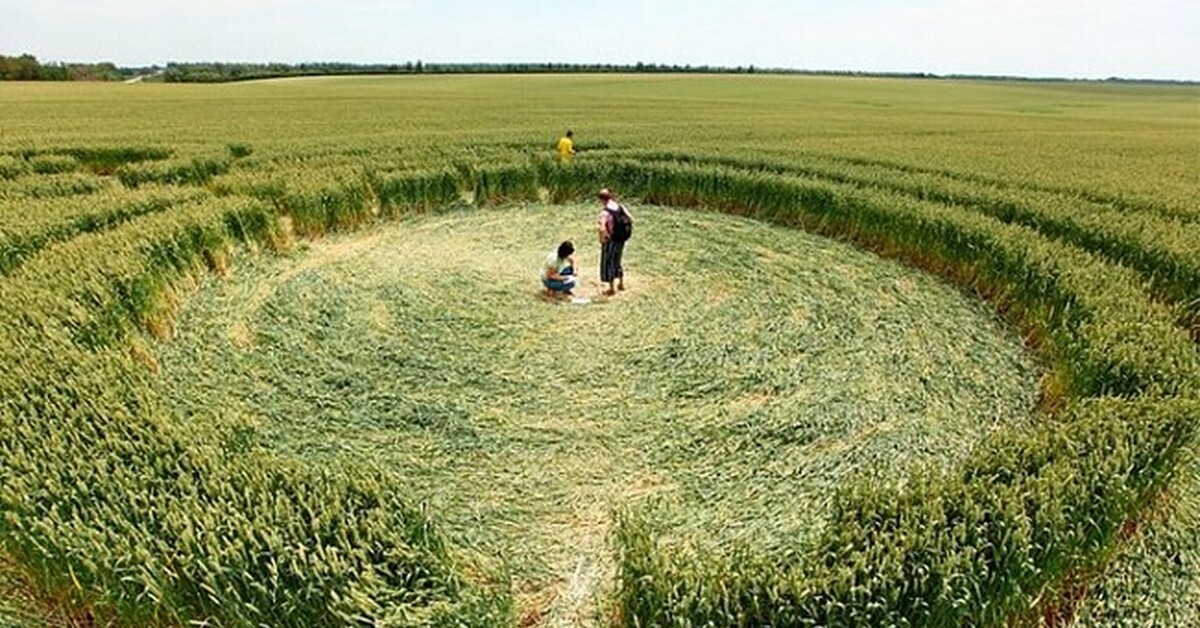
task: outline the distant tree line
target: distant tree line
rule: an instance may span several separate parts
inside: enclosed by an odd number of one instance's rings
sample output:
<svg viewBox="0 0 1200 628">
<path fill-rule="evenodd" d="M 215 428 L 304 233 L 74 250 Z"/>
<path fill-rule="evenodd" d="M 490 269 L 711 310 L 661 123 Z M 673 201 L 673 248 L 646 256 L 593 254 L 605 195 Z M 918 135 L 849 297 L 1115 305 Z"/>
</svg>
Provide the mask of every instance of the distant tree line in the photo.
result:
<svg viewBox="0 0 1200 628">
<path fill-rule="evenodd" d="M 339 62 L 283 63 L 170 63 L 165 67 L 119 67 L 111 63 L 40 63 L 32 54 L 16 56 L 0 56 L 0 80 L 83 81 L 114 81 L 143 76 L 146 80 L 182 83 L 217 83 L 274 78 L 310 76 L 397 74 L 474 74 L 497 73 L 532 74 L 565 73 L 680 73 L 705 74 L 780 74 L 797 75 L 1006 81 L 1069 81 L 1094 82 L 1089 80 L 1057 78 L 1037 78 L 957 74 L 941 75 L 920 72 L 906 73 L 809 70 L 747 66 L 682 65 L 637 62 L 633 64 L 527 63 L 425 63 L 421 60 L 387 64 L 360 64 Z M 1193 81 L 1127 79 L 1113 77 L 1104 81 L 1118 83 L 1197 84 Z"/>
<path fill-rule="evenodd" d="M 120 68 L 111 62 L 89 63 L 61 63 L 41 64 L 35 56 L 27 54 L 16 56 L 8 56 L 0 55 L 0 81 L 111 81 L 122 80 L 138 74 L 140 70 Z"/>
<path fill-rule="evenodd" d="M 541 63 L 425 63 L 419 60 L 392 64 L 360 64 L 325 62 L 290 64 L 275 63 L 261 64 L 227 63 L 170 63 L 163 73 L 162 80 L 169 82 L 222 82 L 296 76 L 399 74 L 564 73 L 754 73 L 760 71 L 753 66 L 724 67 L 703 65 L 699 66 L 670 64 L 638 63 L 629 65 L 611 64 Z"/>
<path fill-rule="evenodd" d="M 540 74 L 551 73 L 664 73 L 723 74 L 760 74 L 970 80 L 1060 82 L 1097 82 L 1090 79 L 1073 79 L 1053 77 L 1039 78 L 961 74 L 940 75 L 922 72 L 875 72 L 812 70 L 785 68 L 763 68 L 752 65 L 740 66 L 688 65 L 637 62 L 633 64 L 529 63 L 424 63 L 420 60 L 389 64 L 361 64 L 328 62 L 291 64 L 277 63 L 256 64 L 238 63 L 169 63 L 159 79 L 169 82 L 220 82 L 287 77 L 337 75 L 400 74 L 473 74 L 496 73 Z M 1195 85 L 1194 81 L 1113 78 L 1102 81 L 1120 83 L 1180 84 Z"/>
</svg>

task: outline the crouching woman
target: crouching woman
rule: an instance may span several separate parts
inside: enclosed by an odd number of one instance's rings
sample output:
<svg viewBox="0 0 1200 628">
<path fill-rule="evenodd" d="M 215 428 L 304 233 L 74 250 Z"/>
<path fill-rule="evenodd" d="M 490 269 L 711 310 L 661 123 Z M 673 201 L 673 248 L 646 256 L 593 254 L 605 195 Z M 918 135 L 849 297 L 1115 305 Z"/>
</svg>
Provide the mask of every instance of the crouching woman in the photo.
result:
<svg viewBox="0 0 1200 628">
<path fill-rule="evenodd" d="M 563 241 L 556 250 L 549 253 L 542 268 L 543 297 L 548 300 L 572 296 L 578 285 L 578 278 L 575 272 L 574 245 L 569 241 Z"/>
</svg>

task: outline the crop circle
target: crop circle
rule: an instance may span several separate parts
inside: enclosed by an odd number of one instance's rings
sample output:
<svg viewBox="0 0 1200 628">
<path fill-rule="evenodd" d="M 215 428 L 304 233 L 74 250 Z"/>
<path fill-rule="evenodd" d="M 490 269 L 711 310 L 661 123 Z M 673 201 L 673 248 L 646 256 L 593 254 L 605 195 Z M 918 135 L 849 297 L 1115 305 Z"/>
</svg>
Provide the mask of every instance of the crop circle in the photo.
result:
<svg viewBox="0 0 1200 628">
<path fill-rule="evenodd" d="M 538 298 L 537 265 L 563 238 L 575 240 L 587 294 L 598 293 L 592 205 L 528 205 L 412 218 L 366 232 L 321 239 L 288 256 L 250 259 L 227 279 L 210 279 L 179 311 L 176 336 L 158 347 L 162 392 L 177 415 L 198 421 L 214 414 L 238 414 L 257 424 L 261 444 L 312 464 L 364 461 L 395 473 L 396 489 L 427 505 L 457 545 L 506 564 L 528 604 L 548 604 L 548 612 L 575 612 L 592 599 L 568 601 L 564 592 L 580 577 L 593 589 L 609 582 L 607 536 L 614 508 L 635 504 L 652 510 L 670 542 L 797 549 L 820 527 L 835 489 L 849 474 L 901 475 L 919 464 L 952 465 L 990 430 L 1032 417 L 1038 370 L 1014 333 L 977 301 L 922 273 L 831 240 L 726 215 L 647 207 L 638 208 L 638 234 L 628 247 L 629 289 L 611 300 L 599 296 L 587 305 L 545 303 Z"/>
</svg>

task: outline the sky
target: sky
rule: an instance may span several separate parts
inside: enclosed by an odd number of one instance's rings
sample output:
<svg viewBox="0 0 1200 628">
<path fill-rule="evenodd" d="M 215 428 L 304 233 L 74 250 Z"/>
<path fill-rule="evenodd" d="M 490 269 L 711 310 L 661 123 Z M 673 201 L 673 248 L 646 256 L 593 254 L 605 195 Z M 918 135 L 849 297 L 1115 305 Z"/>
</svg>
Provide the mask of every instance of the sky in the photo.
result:
<svg viewBox="0 0 1200 628">
<path fill-rule="evenodd" d="M 351 62 L 504 62 L 655 63 L 874 72 L 912 72 L 1082 78 L 1110 77 L 1200 80 L 1200 0 L 655 0 L 506 0 L 0 0 L 0 54 L 32 53 L 43 61 L 111 61 L 126 67 L 193 61 L 266 62 L 338 61 Z"/>
</svg>

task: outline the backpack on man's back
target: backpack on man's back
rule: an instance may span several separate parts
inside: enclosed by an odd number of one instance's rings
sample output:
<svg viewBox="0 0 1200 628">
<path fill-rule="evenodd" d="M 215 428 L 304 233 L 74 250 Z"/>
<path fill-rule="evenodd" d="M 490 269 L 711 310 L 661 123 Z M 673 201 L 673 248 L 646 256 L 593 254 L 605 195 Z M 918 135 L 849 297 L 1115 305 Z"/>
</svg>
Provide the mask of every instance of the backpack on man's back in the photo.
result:
<svg viewBox="0 0 1200 628">
<path fill-rule="evenodd" d="M 616 242 L 624 242 L 630 239 L 632 235 L 633 226 L 633 222 L 630 215 L 623 205 L 618 205 L 617 210 L 605 209 L 610 213 L 612 220 L 610 237 Z"/>
</svg>

